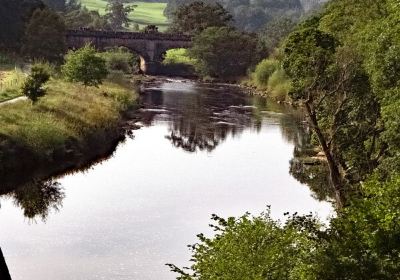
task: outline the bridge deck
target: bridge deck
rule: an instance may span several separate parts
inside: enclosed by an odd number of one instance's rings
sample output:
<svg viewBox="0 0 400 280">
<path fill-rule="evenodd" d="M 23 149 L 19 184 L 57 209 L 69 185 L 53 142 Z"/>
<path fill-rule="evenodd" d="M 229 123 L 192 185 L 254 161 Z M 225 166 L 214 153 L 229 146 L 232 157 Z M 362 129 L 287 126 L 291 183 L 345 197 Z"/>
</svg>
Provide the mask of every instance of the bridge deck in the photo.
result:
<svg viewBox="0 0 400 280">
<path fill-rule="evenodd" d="M 88 30 L 69 30 L 65 33 L 67 37 L 88 37 L 107 38 L 130 39 L 157 40 L 160 41 L 166 40 L 171 41 L 192 41 L 192 36 L 183 34 L 170 33 L 150 32 L 147 33 L 143 32 L 135 32 L 113 31 L 105 31 L 86 29 Z"/>
</svg>

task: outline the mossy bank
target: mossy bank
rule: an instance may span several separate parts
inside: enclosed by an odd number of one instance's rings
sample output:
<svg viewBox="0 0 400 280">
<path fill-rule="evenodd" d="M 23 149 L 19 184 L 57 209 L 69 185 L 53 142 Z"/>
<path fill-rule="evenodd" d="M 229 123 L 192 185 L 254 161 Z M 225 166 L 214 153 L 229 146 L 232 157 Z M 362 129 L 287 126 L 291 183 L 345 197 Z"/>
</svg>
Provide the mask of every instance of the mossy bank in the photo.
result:
<svg viewBox="0 0 400 280">
<path fill-rule="evenodd" d="M 132 83 L 127 78 L 122 78 L 117 82 L 106 81 L 99 87 L 85 87 L 81 85 L 56 79 L 51 80 L 47 86 L 47 95 L 34 104 L 27 100 L 0 106 L 0 176 L 2 180 L 0 188 L 8 188 L 14 184 L 22 183 L 33 178 L 43 178 L 69 169 L 83 166 L 99 157 L 112 152 L 115 147 L 126 135 L 123 127 L 125 114 L 129 111 L 135 109 L 137 96 Z"/>
</svg>

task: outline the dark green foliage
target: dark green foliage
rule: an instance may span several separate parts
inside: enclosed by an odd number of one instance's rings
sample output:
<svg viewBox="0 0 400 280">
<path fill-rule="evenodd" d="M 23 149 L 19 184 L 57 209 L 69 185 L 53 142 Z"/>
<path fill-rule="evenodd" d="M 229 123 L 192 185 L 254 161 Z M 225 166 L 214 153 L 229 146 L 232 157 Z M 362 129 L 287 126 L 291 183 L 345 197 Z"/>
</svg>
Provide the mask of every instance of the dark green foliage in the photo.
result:
<svg viewBox="0 0 400 280">
<path fill-rule="evenodd" d="M 20 46 L 21 48 L 22 41 L 25 31 L 25 26 L 29 21 L 32 14 L 35 9 L 40 8 L 45 8 L 42 2 L 38 0 L 0 0 L 0 50 L 9 52 L 18 53 Z"/>
<path fill-rule="evenodd" d="M 34 103 L 41 97 L 45 95 L 45 90 L 43 87 L 46 82 L 50 79 L 50 74 L 47 70 L 43 65 L 37 64 L 32 66 L 31 73 L 27 78 L 22 87 L 22 93 L 26 96 Z"/>
<path fill-rule="evenodd" d="M 356 200 L 337 217 L 332 221 L 328 236 L 316 260 L 315 268 L 318 279 L 336 280 L 355 279 L 398 279 L 400 272 L 400 199 L 400 176 L 395 176 L 385 184 L 375 179 L 365 184 L 362 189 L 364 199 Z"/>
<path fill-rule="evenodd" d="M 198 34 L 204 30 L 209 27 L 219 27 L 228 26 L 232 20 L 232 16 L 219 4 L 207 4 L 203 2 L 196 1 L 190 4 L 180 6 L 174 14 L 172 20 L 172 24 L 171 28 L 173 32 L 179 32 L 193 34 Z"/>
<path fill-rule="evenodd" d="M 275 19 L 284 17 L 285 18 L 289 17 L 295 20 L 298 19 L 303 12 L 303 8 L 299 0 L 274 0 L 264 1 L 236 0 L 235 1 L 229 0 L 203 0 L 204 3 L 215 5 L 217 3 L 221 4 L 229 13 L 233 15 L 234 23 L 235 27 L 248 32 L 258 31 L 269 22 Z M 170 0 L 165 11 L 166 15 L 170 18 L 173 18 L 173 16 L 180 6 L 187 5 L 197 1 L 195 0 Z"/>
<path fill-rule="evenodd" d="M 295 28 L 296 24 L 292 19 L 288 18 L 277 18 L 267 23 L 261 32 L 262 41 L 266 44 L 265 45 L 269 52 L 272 52 L 275 48 L 279 46 L 280 44 L 293 29 Z"/>
<path fill-rule="evenodd" d="M 65 77 L 68 81 L 75 82 L 80 82 L 86 86 L 99 86 L 106 77 L 108 73 L 106 65 L 106 61 L 97 54 L 95 49 L 91 45 L 87 45 L 79 50 L 73 51 L 69 51 L 65 58 L 65 63 L 62 67 L 62 72 Z"/>
<path fill-rule="evenodd" d="M 258 42 L 257 38 L 251 35 L 239 32 L 229 27 L 210 27 L 195 37 L 192 48 L 189 51 L 189 55 L 196 60 L 196 69 L 201 75 L 215 77 L 224 79 L 236 77 L 244 75 L 249 67 L 255 64 L 259 58 L 257 46 Z"/>
<path fill-rule="evenodd" d="M 85 7 L 75 10 L 69 12 L 64 15 L 65 24 L 68 29 L 72 29 L 87 28 L 99 30 L 110 30 L 111 28 L 109 23 L 106 17 L 101 15 L 96 11 L 90 11 Z"/>
<path fill-rule="evenodd" d="M 44 9 L 42 10 L 38 9 L 33 14 L 26 28 L 23 49 L 23 53 L 29 57 L 35 59 L 42 59 L 50 61 L 61 61 L 66 49 L 65 40 L 65 27 L 63 19 L 55 12 L 49 9 Z"/>
</svg>

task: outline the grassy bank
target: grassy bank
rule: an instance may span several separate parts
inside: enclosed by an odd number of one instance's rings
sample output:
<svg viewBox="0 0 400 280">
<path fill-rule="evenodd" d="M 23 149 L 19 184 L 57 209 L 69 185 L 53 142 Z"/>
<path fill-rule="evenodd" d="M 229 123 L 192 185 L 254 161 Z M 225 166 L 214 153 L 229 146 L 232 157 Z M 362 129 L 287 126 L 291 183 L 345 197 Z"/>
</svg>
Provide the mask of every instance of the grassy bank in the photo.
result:
<svg viewBox="0 0 400 280">
<path fill-rule="evenodd" d="M 169 24 L 164 14 L 167 3 L 163 3 L 153 2 L 155 3 L 145 2 L 136 1 L 132 3 L 138 6 L 134 10 L 129 16 L 133 23 L 137 23 L 142 28 L 147 25 L 152 24 L 159 26 L 159 31 L 165 31 Z M 82 4 L 90 10 L 94 10 L 99 11 L 100 14 L 104 14 L 107 3 L 105 0 L 81 0 Z"/>
<path fill-rule="evenodd" d="M 28 101 L 21 101 L 11 104 L 2 105 L 0 112 L 0 177 L 4 178 L 11 177 L 15 174 L 22 174 L 29 176 L 37 169 L 45 167 L 47 172 L 53 172 L 59 169 L 74 166 L 109 149 L 121 136 L 121 122 L 123 113 L 135 104 L 136 95 L 131 84 L 126 80 L 120 80 L 119 83 L 107 81 L 98 88 L 69 83 L 61 80 L 51 80 L 47 86 L 47 95 L 33 105 Z"/>
</svg>

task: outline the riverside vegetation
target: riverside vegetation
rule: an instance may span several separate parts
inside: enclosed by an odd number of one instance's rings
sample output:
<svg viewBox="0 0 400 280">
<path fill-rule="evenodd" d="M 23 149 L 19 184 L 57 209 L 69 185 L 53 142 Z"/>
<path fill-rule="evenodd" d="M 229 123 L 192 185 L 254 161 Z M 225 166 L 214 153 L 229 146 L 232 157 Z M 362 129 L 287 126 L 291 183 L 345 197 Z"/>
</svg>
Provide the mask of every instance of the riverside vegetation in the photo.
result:
<svg viewBox="0 0 400 280">
<path fill-rule="evenodd" d="M 81 164 L 113 148 L 116 142 L 122 138 L 121 122 L 123 113 L 134 106 L 136 97 L 133 86 L 124 72 L 112 66 L 123 65 L 128 71 L 130 63 L 130 56 L 121 57 L 121 50 L 116 55 L 111 51 L 97 55 L 89 45 L 82 49 L 68 54 L 63 72 L 65 76 L 57 72 L 54 67 L 47 64 L 37 64 L 33 66 L 32 72 L 36 69 L 42 69 L 52 74 L 50 81 L 41 89 L 38 96 L 30 97 L 34 102 L 22 101 L 2 105 L 0 110 L 1 134 L 0 157 L 0 172 L 5 182 L 7 177 L 24 170 L 29 178 L 30 173 L 40 168 L 47 167 L 47 172 L 59 172 L 76 164 Z M 89 68 L 93 71 L 89 73 L 80 72 L 83 67 Z M 24 82 L 24 90 L 30 85 L 28 76 Z M 114 74 L 102 82 L 109 70 Z M 79 74 L 79 79 L 70 74 L 74 71 Z M 103 65 L 98 72 L 96 62 Z M 107 57 L 109 64 L 100 57 Z M 48 167 L 53 164 L 53 168 Z"/>
<path fill-rule="evenodd" d="M 209 238 L 200 234 L 198 243 L 191 246 L 193 265 L 188 269 L 181 269 L 171 263 L 170 267 L 181 279 L 398 279 L 400 274 L 400 180 L 399 99 L 400 49 L 398 0 L 332 0 L 317 14 L 296 23 L 291 21 L 279 22 L 269 21 L 265 31 L 258 35 L 246 33 L 243 28 L 234 24 L 224 6 L 196 1 L 180 8 L 172 18 L 172 28 L 195 36 L 193 47 L 186 52 L 167 54 L 167 60 L 191 63 L 202 78 L 237 81 L 247 76 L 247 83 L 254 85 L 279 100 L 288 100 L 304 109 L 312 136 L 312 144 L 322 155 L 312 174 L 304 172 L 302 182 L 312 181 L 316 172 L 328 180 L 318 187 L 331 198 L 336 209 L 335 215 L 325 224 L 312 215 L 305 216 L 287 215 L 285 222 L 271 219 L 268 208 L 263 215 L 224 219 L 213 215 L 215 236 Z M 124 86 L 104 83 L 99 89 L 76 84 L 80 75 L 70 75 L 63 71 L 74 83 L 52 79 L 45 88 L 47 94 L 32 105 L 29 101 L 2 106 L 1 120 L 6 124 L 0 131 L 4 148 L 2 163 L 10 159 L 10 172 L 21 163 L 16 161 L 22 154 L 38 162 L 52 163 L 61 155 L 66 155 L 72 150 L 76 159 L 86 152 L 101 147 L 92 144 L 109 140 L 106 132 L 114 132 L 120 119 L 120 113 L 130 105 L 133 98 Z M 9 52 L 14 48 L 22 49 L 32 59 L 59 60 L 64 52 L 61 43 L 49 56 L 47 52 L 35 53 L 35 46 L 23 47 L 14 35 L 25 36 L 33 35 L 42 38 L 25 44 L 60 39 L 62 26 L 53 33 L 37 32 L 37 27 L 24 30 L 23 26 L 49 26 L 48 21 L 59 22 L 57 16 L 37 2 L 31 3 L 43 12 L 35 12 L 34 22 L 21 16 L 25 21 L 10 25 L 10 32 L 0 33 L 0 39 L 8 38 L 8 46 L 1 39 L 0 47 Z M 90 22 L 84 25 L 104 28 L 124 29 L 123 23 L 127 23 L 128 11 L 120 8 L 118 26 L 110 24 L 110 20 L 98 13 L 92 13 L 71 1 L 67 9 L 59 11 L 67 25 L 87 15 Z M 276 32 L 275 26 L 286 26 L 283 32 Z M 115 7 L 124 8 L 120 1 L 115 1 Z M 179 12 L 189 13 L 181 17 Z M 33 13 L 31 7 L 23 6 Z"/>
<path fill-rule="evenodd" d="M 270 218 L 269 210 L 258 216 L 247 215 L 225 219 L 214 215 L 212 227 L 217 235 L 210 237 L 198 235 L 199 241 L 190 247 L 192 254 L 192 265 L 185 270 L 170 263 L 171 270 L 178 273 L 178 279 L 336 279 L 398 279 L 400 274 L 400 224 L 399 133 L 399 80 L 399 54 L 400 42 L 398 1 L 332 0 L 317 14 L 303 20 L 282 36 L 274 51 L 269 50 L 267 57 L 257 65 L 248 64 L 250 76 L 247 82 L 267 91 L 268 95 L 276 95 L 304 108 L 312 134 L 312 143 L 323 155 L 321 166 L 316 165 L 312 172 L 301 175 L 303 183 L 315 180 L 315 174 L 326 172 L 327 182 L 318 185 L 322 193 L 328 193 L 336 207 L 335 215 L 325 224 L 312 215 L 304 216 L 288 215 L 284 221 L 277 221 Z M 204 47 L 217 41 L 210 37 L 197 44 Z M 193 56 L 199 59 L 198 63 L 204 63 L 206 58 Z M 202 36 L 210 32 L 205 28 Z M 297 155 L 301 156 L 302 152 L 297 150 Z"/>
</svg>

